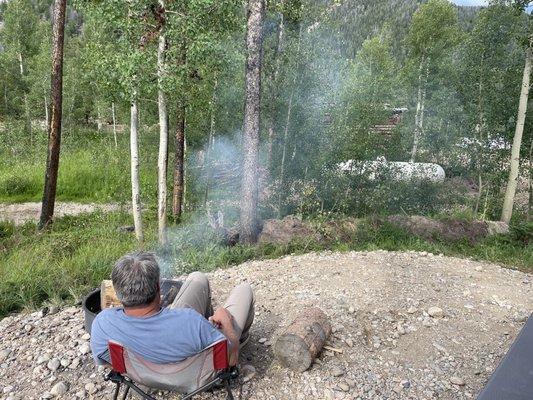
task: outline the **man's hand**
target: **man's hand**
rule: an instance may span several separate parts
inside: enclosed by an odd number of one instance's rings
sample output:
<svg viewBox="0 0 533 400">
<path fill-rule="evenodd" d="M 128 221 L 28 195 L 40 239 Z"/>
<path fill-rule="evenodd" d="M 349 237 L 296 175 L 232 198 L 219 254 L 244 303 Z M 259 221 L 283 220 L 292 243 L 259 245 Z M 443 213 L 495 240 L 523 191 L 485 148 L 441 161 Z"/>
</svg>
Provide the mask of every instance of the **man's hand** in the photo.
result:
<svg viewBox="0 0 533 400">
<path fill-rule="evenodd" d="M 209 317 L 209 321 L 218 329 L 224 330 L 229 328 L 233 328 L 232 320 L 233 318 L 231 314 L 224 308 L 218 308 L 213 315 L 214 316 Z"/>
<path fill-rule="evenodd" d="M 229 311 L 224 308 L 218 308 L 215 312 L 209 319 L 209 320 L 216 328 L 221 330 L 222 332 L 230 342 L 229 357 L 229 362 L 230 366 L 235 366 L 238 361 L 239 342 L 239 338 L 237 335 L 233 326 L 233 317 Z"/>
</svg>

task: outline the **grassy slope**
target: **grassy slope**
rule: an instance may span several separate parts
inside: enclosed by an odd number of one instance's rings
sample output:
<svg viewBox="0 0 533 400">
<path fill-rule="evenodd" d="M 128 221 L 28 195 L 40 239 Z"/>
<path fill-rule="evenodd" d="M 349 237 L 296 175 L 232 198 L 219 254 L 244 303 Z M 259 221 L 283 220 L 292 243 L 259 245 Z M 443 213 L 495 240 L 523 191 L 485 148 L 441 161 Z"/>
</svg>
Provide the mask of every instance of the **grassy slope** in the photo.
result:
<svg viewBox="0 0 533 400">
<path fill-rule="evenodd" d="M 135 250 L 138 246 L 132 233 L 123 232 L 118 228 L 131 222 L 130 216 L 118 213 L 96 214 L 58 219 L 50 233 L 38 233 L 32 223 L 13 231 L 6 226 L 0 232 L 0 316 L 25 307 L 36 307 L 46 301 L 77 301 L 82 294 L 97 286 L 103 278 L 108 278 L 114 261 L 127 252 Z M 272 258 L 291 253 L 297 254 L 326 249 L 338 251 L 383 249 L 390 250 L 419 250 L 491 261 L 533 273 L 533 244 L 525 245 L 506 236 L 495 236 L 475 245 L 464 243 L 431 243 L 389 226 L 378 227 L 366 222 L 351 238 L 326 244 L 313 242 L 294 242 L 281 245 L 239 246 L 229 248 L 218 245 L 208 235 L 191 241 L 177 239 L 172 246 L 164 251 L 157 249 L 155 241 L 155 215 L 148 211 L 145 216 L 145 230 L 147 234 L 146 248 L 155 250 L 164 257 L 170 267 L 170 275 L 196 270 L 209 271 L 213 269 L 238 264 L 250 259 Z M 192 228 L 183 227 L 181 233 L 181 238 L 189 238 L 197 235 Z"/>
</svg>

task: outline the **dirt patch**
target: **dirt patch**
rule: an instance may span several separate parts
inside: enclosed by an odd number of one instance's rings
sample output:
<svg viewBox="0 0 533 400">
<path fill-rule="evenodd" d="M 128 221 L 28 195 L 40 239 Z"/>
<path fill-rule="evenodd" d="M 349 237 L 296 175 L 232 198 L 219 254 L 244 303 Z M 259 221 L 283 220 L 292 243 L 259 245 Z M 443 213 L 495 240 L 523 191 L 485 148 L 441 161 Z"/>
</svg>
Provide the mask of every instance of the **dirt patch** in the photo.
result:
<svg viewBox="0 0 533 400">
<path fill-rule="evenodd" d="M 423 238 L 432 241 L 437 239 L 447 241 L 457 241 L 466 240 L 472 244 L 474 244 L 480 240 L 490 235 L 500 233 L 508 233 L 508 227 L 505 223 L 499 222 L 477 221 L 469 221 L 462 219 L 452 218 L 437 220 L 421 216 L 403 216 L 397 215 L 388 217 L 384 220 L 394 225 L 398 226 L 412 234 Z"/>
<path fill-rule="evenodd" d="M 271 219 L 263 221 L 263 228 L 259 238 L 259 243 L 262 244 L 266 243 L 279 244 L 288 243 L 293 241 L 304 240 L 308 241 L 312 240 L 319 241 L 323 239 L 322 235 L 318 234 L 314 228 L 308 223 L 299 219 L 295 216 L 289 215 L 281 220 L 277 219 Z"/>
<path fill-rule="evenodd" d="M 12 204 L 0 203 L 0 220 L 5 221 L 9 221 L 17 225 L 22 225 L 27 222 L 38 222 L 41 210 L 41 202 L 28 202 L 26 203 L 16 203 Z M 69 202 L 57 202 L 55 206 L 54 216 L 58 218 L 69 215 L 73 216 L 88 213 L 92 213 L 97 211 L 110 212 L 122 210 L 122 207 L 118 204 L 96 204 L 92 203 L 88 204 Z"/>
<path fill-rule="evenodd" d="M 470 221 L 463 219 L 452 218 L 437 220 L 422 216 L 410 216 L 396 215 L 383 218 L 375 218 L 374 222 L 380 225 L 387 222 L 399 227 L 414 235 L 419 236 L 430 241 L 438 240 L 453 241 L 465 240 L 473 244 L 486 237 L 495 234 L 504 234 L 509 232 L 508 225 L 502 222 L 486 221 Z M 349 242 L 360 227 L 361 220 L 353 218 L 339 219 L 318 224 L 311 223 L 290 215 L 281 220 L 275 219 L 265 220 L 259 239 L 260 243 L 284 244 L 294 241 L 340 242 Z"/>
<path fill-rule="evenodd" d="M 314 224 L 300 219 L 292 215 L 290 215 L 280 220 L 276 219 L 265 220 L 263 224 L 263 229 L 259 237 L 259 243 L 265 243 L 280 244 L 289 243 L 293 241 L 310 241 L 323 242 L 342 241 L 346 242 L 351 240 L 358 228 L 361 220 L 353 218 L 347 218 L 329 221 L 319 224 Z"/>
</svg>

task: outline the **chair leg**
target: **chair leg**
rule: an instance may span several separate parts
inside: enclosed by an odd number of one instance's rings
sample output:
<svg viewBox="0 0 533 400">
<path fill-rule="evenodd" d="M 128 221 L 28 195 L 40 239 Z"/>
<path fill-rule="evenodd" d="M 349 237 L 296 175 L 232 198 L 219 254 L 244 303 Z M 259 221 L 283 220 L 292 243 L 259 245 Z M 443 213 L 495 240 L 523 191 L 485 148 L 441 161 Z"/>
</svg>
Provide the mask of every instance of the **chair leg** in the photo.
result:
<svg viewBox="0 0 533 400">
<path fill-rule="evenodd" d="M 132 382 L 130 381 L 126 381 L 127 383 L 128 389 L 126 390 L 132 389 L 138 394 L 145 400 L 156 400 L 156 399 L 141 389 Z"/>
<path fill-rule="evenodd" d="M 234 400 L 234 397 L 231 390 L 230 381 L 228 378 L 226 381 L 225 379 L 225 385 L 227 393 L 227 400 Z"/>
<path fill-rule="evenodd" d="M 130 387 L 131 386 L 127 385 L 123 395 L 122 398 L 122 400 L 125 400 L 126 399 L 130 389 Z"/>
<path fill-rule="evenodd" d="M 116 385 L 116 387 L 114 393 L 113 400 L 117 400 L 118 398 L 118 397 L 120 390 L 121 384 L 117 382 Z"/>
</svg>

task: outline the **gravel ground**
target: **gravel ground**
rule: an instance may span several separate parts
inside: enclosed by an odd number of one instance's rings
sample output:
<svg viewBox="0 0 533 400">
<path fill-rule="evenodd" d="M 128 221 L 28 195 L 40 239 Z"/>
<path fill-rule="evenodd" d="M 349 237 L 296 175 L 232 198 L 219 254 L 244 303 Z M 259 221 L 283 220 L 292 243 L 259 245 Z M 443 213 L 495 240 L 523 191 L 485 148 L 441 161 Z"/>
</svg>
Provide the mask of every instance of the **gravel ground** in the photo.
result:
<svg viewBox="0 0 533 400">
<path fill-rule="evenodd" d="M 324 252 L 264 261 L 254 261 L 209 274 L 216 304 L 222 303 L 232 286 L 243 281 L 251 282 L 256 294 L 256 320 L 252 328 L 250 342 L 241 352 L 241 378 L 233 392 L 242 399 L 469 399 L 475 397 L 510 346 L 533 309 L 533 280 L 531 275 L 490 264 L 428 254 L 377 251 L 340 253 Z M 5 399 L 36 399 L 40 398 L 91 399 L 111 398 L 112 387 L 102 381 L 102 372 L 92 365 L 88 343 L 90 336 L 83 331 L 83 314 L 78 306 L 57 310 L 52 308 L 46 316 L 41 312 L 14 315 L 0 321 L 0 398 Z M 310 370 L 300 374 L 287 371 L 273 359 L 271 345 L 282 330 L 308 305 L 317 305 L 329 315 L 334 330 L 327 344 L 340 351 L 323 351 Z M 204 399 L 225 399 L 223 391 L 198 397 Z M 162 393 L 160 398 L 179 399 L 176 394 Z"/>
</svg>

